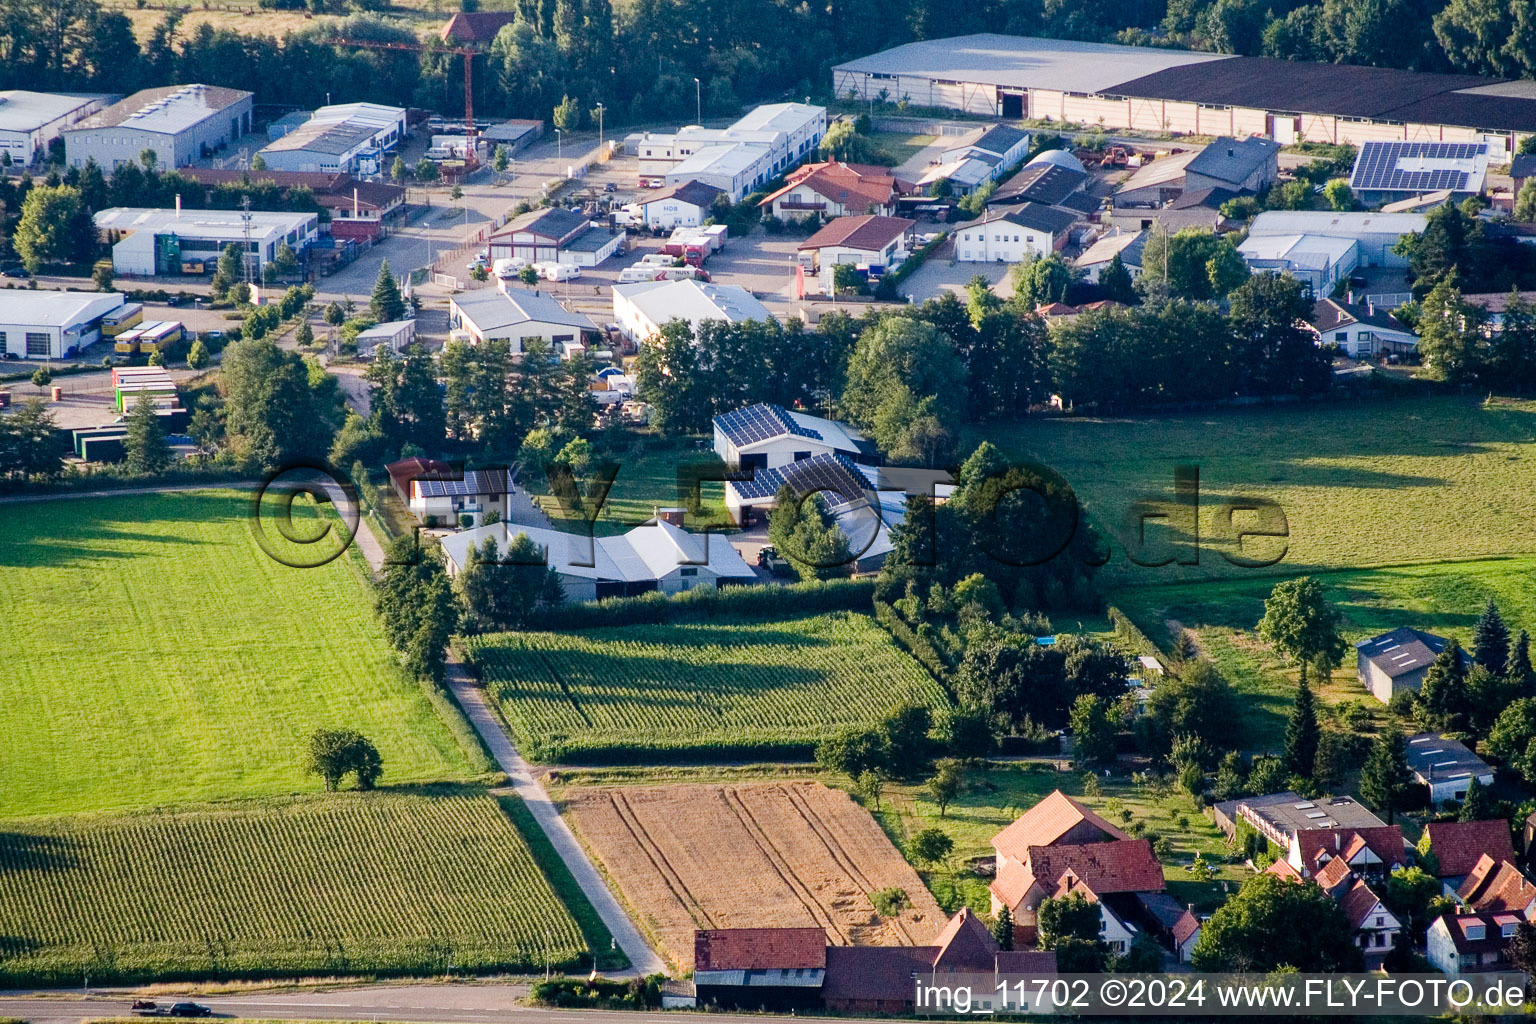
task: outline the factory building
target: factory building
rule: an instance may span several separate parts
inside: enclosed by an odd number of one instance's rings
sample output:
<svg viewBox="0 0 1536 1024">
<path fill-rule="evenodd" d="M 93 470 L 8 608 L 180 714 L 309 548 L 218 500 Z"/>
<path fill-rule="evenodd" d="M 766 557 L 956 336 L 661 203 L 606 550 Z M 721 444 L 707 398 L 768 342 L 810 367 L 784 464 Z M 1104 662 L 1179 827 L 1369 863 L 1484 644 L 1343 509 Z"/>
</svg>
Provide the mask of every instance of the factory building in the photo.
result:
<svg viewBox="0 0 1536 1024">
<path fill-rule="evenodd" d="M 162 170 L 187 165 L 250 132 L 253 93 L 228 88 L 200 85 L 185 85 L 142 90 L 102 110 L 64 132 L 67 164 L 79 168 L 93 158 L 107 175 L 122 163 L 137 162 L 145 149 L 153 151 Z"/>
</svg>

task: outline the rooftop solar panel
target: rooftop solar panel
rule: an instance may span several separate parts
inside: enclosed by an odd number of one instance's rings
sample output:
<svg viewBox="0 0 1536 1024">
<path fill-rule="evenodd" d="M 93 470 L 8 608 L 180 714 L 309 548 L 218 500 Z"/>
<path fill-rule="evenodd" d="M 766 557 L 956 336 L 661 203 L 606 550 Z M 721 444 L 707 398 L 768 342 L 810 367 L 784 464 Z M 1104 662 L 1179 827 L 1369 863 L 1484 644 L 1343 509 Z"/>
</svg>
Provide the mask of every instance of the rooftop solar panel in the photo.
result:
<svg viewBox="0 0 1536 1024">
<path fill-rule="evenodd" d="M 846 457 L 835 454 L 821 454 L 780 467 L 756 470 L 751 480 L 738 481 L 731 485 L 741 500 L 746 501 L 774 496 L 786 483 L 798 494 L 821 492 L 829 506 L 834 508 L 864 498 L 869 487 L 861 472 Z"/>
<path fill-rule="evenodd" d="M 1468 191 L 1479 186 L 1473 180 L 1478 172 L 1477 160 L 1486 155 L 1486 146 L 1476 143 L 1412 142 L 1367 142 L 1362 145 L 1351 176 L 1351 187 L 1357 190 L 1423 192 L 1443 190 Z M 1461 166 L 1445 166 L 1452 160 Z"/>
<path fill-rule="evenodd" d="M 821 435 L 816 431 L 802 427 L 780 406 L 763 403 L 725 413 L 715 418 L 715 423 L 733 444 L 740 447 L 787 434 L 822 440 Z"/>
</svg>

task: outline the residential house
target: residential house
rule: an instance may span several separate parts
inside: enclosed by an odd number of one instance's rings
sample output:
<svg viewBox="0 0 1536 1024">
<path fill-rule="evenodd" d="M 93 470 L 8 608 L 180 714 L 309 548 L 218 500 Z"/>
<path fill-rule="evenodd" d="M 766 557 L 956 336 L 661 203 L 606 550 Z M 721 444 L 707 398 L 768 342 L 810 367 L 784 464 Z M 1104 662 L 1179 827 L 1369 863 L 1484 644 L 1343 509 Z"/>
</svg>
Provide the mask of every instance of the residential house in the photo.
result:
<svg viewBox="0 0 1536 1024">
<path fill-rule="evenodd" d="M 1531 920 L 1536 911 L 1536 888 L 1512 860 L 1498 860 L 1492 855 L 1482 854 L 1456 891 L 1457 900 L 1470 910 L 1481 912 L 1508 912 L 1517 914 L 1526 920 Z"/>
<path fill-rule="evenodd" d="M 1482 310 L 1486 316 L 1485 324 L 1487 329 L 1495 332 L 1502 330 L 1504 314 L 1508 306 L 1511 295 L 1509 291 L 1493 293 L 1469 293 L 1462 296 L 1463 301 Z M 1521 291 L 1515 293 L 1520 301 L 1527 304 L 1536 304 L 1536 291 Z"/>
<path fill-rule="evenodd" d="M 1036 203 L 1025 203 L 1012 207 L 988 207 L 979 218 L 956 226 L 954 230 L 956 260 L 960 262 L 1020 262 L 1032 256 L 1043 256 L 1062 249 L 1068 240 L 1070 227 L 1080 218 L 1075 212 Z"/>
<path fill-rule="evenodd" d="M 492 234 L 488 244 L 490 260 L 520 257 L 531 262 L 557 262 L 586 267 L 598 265 L 618 251 L 624 240 L 623 232 L 610 232 L 608 228 L 593 225 L 583 213 L 558 207 L 530 211 L 517 217 Z"/>
<path fill-rule="evenodd" d="M 1461 913 L 1442 915 L 1429 926 L 1427 937 L 1427 959 L 1438 971 L 1451 976 L 1514 969 L 1508 958 L 1508 948 L 1521 921 L 1520 916 L 1512 913 Z"/>
<path fill-rule="evenodd" d="M 1365 141 L 1360 144 L 1350 178 L 1350 187 L 1363 204 L 1374 206 L 1399 200 L 1407 196 L 1442 191 L 1450 193 L 1447 198 L 1457 201 L 1483 192 L 1489 161 L 1488 145 L 1480 142 L 1414 141 L 1395 140 L 1391 141 Z"/>
<path fill-rule="evenodd" d="M 1270 139 L 1250 135 L 1246 138 L 1217 137 L 1185 165 L 1185 191 L 1213 188 L 1225 189 L 1237 193 L 1258 193 L 1278 178 L 1278 156 L 1281 145 Z"/>
<path fill-rule="evenodd" d="M 1142 271 L 1142 256 L 1147 236 L 1146 232 L 1136 231 L 1106 235 L 1097 240 L 1073 262 L 1088 283 L 1099 283 L 1100 275 L 1117 254 L 1133 281 L 1139 277 Z"/>
<path fill-rule="evenodd" d="M 470 547 L 480 547 L 490 538 L 503 553 L 520 532 L 525 535 L 544 552 L 546 563 L 555 570 L 567 601 L 587 601 L 652 592 L 677 593 L 700 587 L 708 588 L 760 582 L 756 572 L 748 566 L 734 547 L 717 535 L 689 533 L 674 523 L 658 518 L 618 536 L 594 538 L 548 529 L 500 522 L 443 538 L 441 543 L 450 575 L 455 575 L 468 563 Z"/>
<path fill-rule="evenodd" d="M 538 338 L 548 346 L 552 358 L 566 359 L 584 352 L 589 339 L 598 333 L 597 326 L 584 314 L 570 311 L 551 295 L 541 290 L 481 289 L 450 296 L 449 317 L 450 329 L 460 333 L 473 344 L 478 345 L 492 339 L 508 339 L 513 356 L 523 354 L 527 342 Z"/>
<path fill-rule="evenodd" d="M 993 915 L 1008 907 L 1021 943 L 1034 942 L 1037 910 L 1044 899 L 1079 892 L 1100 906 L 1102 938 L 1117 952 L 1128 951 L 1141 927 L 1135 919 L 1142 912 L 1134 894 L 1160 892 L 1165 888 L 1161 867 L 1146 840 L 1134 840 L 1114 825 L 1056 790 L 992 838 L 997 870 L 989 888 Z"/>
<path fill-rule="evenodd" d="M 1409 738 L 1407 745 L 1407 763 L 1416 780 L 1427 787 L 1432 802 L 1462 801 L 1472 780 L 1476 779 L 1484 787 L 1491 786 L 1494 780 L 1492 768 L 1459 741 L 1434 733 L 1420 733 Z"/>
<path fill-rule="evenodd" d="M 1345 869 L 1360 877 L 1379 882 L 1384 880 L 1395 868 L 1407 866 L 1407 850 L 1400 826 L 1394 824 L 1359 827 L 1324 827 L 1299 830 L 1293 834 L 1287 848 L 1286 862 L 1305 878 L 1315 880 L 1329 864 L 1338 861 L 1331 873 L 1336 881 Z"/>
<path fill-rule="evenodd" d="M 698 1003 L 728 1009 L 782 1012 L 819 1008 L 827 961 L 827 935 L 821 927 L 792 928 L 769 927 L 701 930 L 695 932 L 693 979 Z"/>
<path fill-rule="evenodd" d="M 1314 303 L 1310 324 L 1316 333 L 1320 344 L 1336 344 L 1349 358 L 1368 359 L 1377 355 L 1410 353 L 1416 349 L 1418 336 L 1387 311 L 1377 311 L 1373 306 L 1345 303 L 1329 298 L 1321 298 Z"/>
<path fill-rule="evenodd" d="M 1238 245 L 1238 251 L 1252 272 L 1288 273 L 1307 285 L 1314 297 L 1329 296 L 1341 282 L 1345 282 L 1361 261 L 1359 244 L 1352 239 L 1310 234 L 1290 235 L 1251 235 Z"/>
<path fill-rule="evenodd" d="M 1433 855 L 1435 874 L 1441 881 L 1452 896 L 1481 859 L 1486 856 L 1495 862 L 1515 862 L 1516 858 L 1508 824 L 1504 819 L 1497 820 L 1432 822 L 1425 826 L 1429 852 Z"/>
<path fill-rule="evenodd" d="M 1239 802 L 1236 811 L 1237 819 L 1245 822 L 1282 850 L 1290 851 L 1298 834 L 1338 828 L 1365 829 L 1385 827 L 1385 823 L 1367 808 L 1347 795 L 1310 800 L 1288 793 L 1261 797 L 1245 798 Z"/>
<path fill-rule="evenodd" d="M 915 221 L 875 214 L 839 218 L 827 224 L 798 247 L 801 267 L 817 273 L 822 294 L 832 295 L 834 290 L 834 267 L 840 264 L 851 265 L 872 282 L 899 267 L 912 250 Z"/>
<path fill-rule="evenodd" d="M 993 167 L 992 179 L 996 180 L 1023 161 L 1029 147 L 1031 137 L 1029 133 L 1004 125 L 992 125 L 975 129 L 941 152 L 940 163 L 950 163 L 967 159 L 980 159 Z"/>
<path fill-rule="evenodd" d="M 1407 259 L 1392 250 L 1402 235 L 1423 233 L 1428 218 L 1423 214 L 1401 213 L 1317 211 L 1266 211 L 1260 213 L 1248 227 L 1249 238 L 1274 235 L 1310 235 L 1353 240 L 1359 244 L 1359 264 L 1366 266 L 1407 268 Z"/>
<path fill-rule="evenodd" d="M 648 281 L 613 286 L 611 290 L 614 318 L 624 335 L 633 342 L 641 342 L 658 335 L 663 326 L 673 320 L 683 320 L 695 331 L 706 321 L 733 323 L 771 320 L 772 316 L 768 309 L 749 292 L 740 286 L 708 283 L 692 280 Z"/>
<path fill-rule="evenodd" d="M 469 516 L 474 523 L 483 522 L 485 514 L 494 511 L 503 518 L 508 513 L 507 498 L 515 489 L 515 475 L 507 468 L 487 469 L 472 469 L 418 457 L 409 457 L 385 466 L 392 486 L 409 511 L 426 526 L 457 526 L 462 516 Z"/>
<path fill-rule="evenodd" d="M 1187 909 L 1175 924 L 1172 930 L 1172 937 L 1175 953 L 1179 963 L 1191 963 L 1193 951 L 1201 933 L 1203 922 L 1191 909 Z"/>
<path fill-rule="evenodd" d="M 1513 156 L 1510 166 L 1509 174 L 1513 182 L 1513 192 L 1516 199 L 1526 180 L 1532 177 L 1536 177 L 1536 153 L 1518 153 Z"/>
<path fill-rule="evenodd" d="M 1404 626 L 1356 644 L 1357 656 L 1357 677 L 1360 683 L 1380 701 L 1386 703 L 1398 692 L 1405 690 L 1418 691 L 1428 668 L 1448 642 L 1447 638 Z"/>
<path fill-rule="evenodd" d="M 717 198 L 724 194 L 720 188 L 694 180 L 689 180 L 643 198 L 634 205 L 642 225 L 653 230 L 672 230 L 679 227 L 697 227 L 710 217 L 710 212 Z"/>
<path fill-rule="evenodd" d="M 714 452 L 728 465 L 759 469 L 775 468 L 823 454 L 840 453 L 857 463 L 878 465 L 879 453 L 875 446 L 857 430 L 843 423 L 790 410 L 778 405 L 761 403 L 715 416 L 713 420 Z"/>
<path fill-rule="evenodd" d="M 784 186 L 765 197 L 759 204 L 770 216 L 783 220 L 803 218 L 812 215 L 827 219 L 873 214 L 889 216 L 895 213 L 896 198 L 912 186 L 903 187 L 888 168 L 835 162 L 805 165 L 788 175 Z"/>
<path fill-rule="evenodd" d="M 1401 920 L 1384 905 L 1376 890 L 1353 867 L 1342 855 L 1327 861 L 1311 879 L 1340 906 L 1349 924 L 1355 943 L 1364 953 L 1368 968 L 1378 967 L 1395 943 L 1403 927 Z M 1383 885 L 1386 875 L 1375 873 L 1378 887 Z"/>
</svg>

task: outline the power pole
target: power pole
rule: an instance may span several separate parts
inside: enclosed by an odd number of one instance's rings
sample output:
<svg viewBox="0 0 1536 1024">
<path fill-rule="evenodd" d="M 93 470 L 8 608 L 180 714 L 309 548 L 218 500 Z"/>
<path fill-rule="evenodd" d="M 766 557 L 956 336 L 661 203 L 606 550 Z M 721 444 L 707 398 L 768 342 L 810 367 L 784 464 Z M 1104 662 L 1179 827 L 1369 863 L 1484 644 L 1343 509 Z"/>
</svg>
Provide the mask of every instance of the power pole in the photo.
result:
<svg viewBox="0 0 1536 1024">
<path fill-rule="evenodd" d="M 244 273 L 244 279 L 248 292 L 252 284 L 251 259 L 251 224 L 250 197 L 247 195 L 242 198 L 242 220 L 244 247 L 242 254 L 242 265 Z"/>
</svg>

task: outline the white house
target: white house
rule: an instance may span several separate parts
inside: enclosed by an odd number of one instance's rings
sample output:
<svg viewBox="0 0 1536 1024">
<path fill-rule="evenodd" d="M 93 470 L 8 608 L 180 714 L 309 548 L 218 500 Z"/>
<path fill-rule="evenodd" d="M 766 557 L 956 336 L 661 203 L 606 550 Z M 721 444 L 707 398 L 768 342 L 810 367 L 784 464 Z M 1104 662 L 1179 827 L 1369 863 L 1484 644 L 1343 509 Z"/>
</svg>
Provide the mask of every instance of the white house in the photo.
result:
<svg viewBox="0 0 1536 1024">
<path fill-rule="evenodd" d="M 678 227 L 699 227 L 710 215 L 710 211 L 716 199 L 724 193 L 720 188 L 694 180 L 690 180 L 642 199 L 634 205 L 644 226 L 651 229 L 672 230 Z"/>
<path fill-rule="evenodd" d="M 615 320 L 626 337 L 637 342 L 656 336 L 663 325 L 675 319 L 686 321 L 695 330 L 704 321 L 713 320 L 736 323 L 752 320 L 769 321 L 773 316 L 765 306 L 740 286 L 706 283 L 693 280 L 649 281 L 613 286 L 611 290 Z"/>
<path fill-rule="evenodd" d="M 940 153 L 940 164 L 945 165 L 970 160 L 979 160 L 990 167 L 989 180 L 995 180 L 1022 162 L 1028 150 L 1031 138 L 1029 133 L 1004 125 L 991 125 L 974 130 Z"/>
<path fill-rule="evenodd" d="M 1464 799 L 1471 782 L 1474 778 L 1484 787 L 1492 786 L 1495 774 L 1490 766 L 1459 741 L 1433 733 L 1422 733 L 1410 737 L 1407 744 L 1407 763 L 1417 781 L 1428 788 L 1432 802 L 1459 801 Z"/>
<path fill-rule="evenodd" d="M 36 290 L 0 290 L 0 355 L 28 359 L 57 359 L 73 355 L 99 339 L 102 317 L 125 305 L 122 293 L 63 292 Z"/>
<path fill-rule="evenodd" d="M 190 262 L 211 267 L 229 243 L 240 247 L 250 240 L 249 259 L 253 280 L 259 280 L 262 269 L 274 258 L 281 244 L 286 243 L 300 258 L 318 237 L 318 217 L 315 213 L 252 212 L 247 215 L 240 211 L 155 209 L 115 207 L 96 212 L 93 223 L 112 248 L 113 269 L 118 275 L 180 275 Z"/>
<path fill-rule="evenodd" d="M 61 137 L 63 130 L 102 109 L 109 97 L 101 94 L 71 94 L 34 92 L 22 90 L 2 90 L 0 94 L 0 152 L 8 153 L 13 164 L 19 167 L 28 165 L 45 150 L 53 139 Z"/>
<path fill-rule="evenodd" d="M 873 280 L 899 267 L 911 251 L 915 220 L 877 215 L 838 217 L 798 246 L 801 264 L 816 271 L 823 294 L 833 295 L 835 265 L 852 264 Z"/>
<path fill-rule="evenodd" d="M 1075 265 L 1082 274 L 1084 280 L 1091 283 L 1098 283 L 1101 274 L 1117 254 L 1133 281 L 1140 276 L 1142 269 L 1142 255 L 1147 235 L 1145 230 L 1112 234 L 1101 237 L 1077 258 Z"/>
<path fill-rule="evenodd" d="M 1277 235 L 1251 235 L 1238 246 L 1238 251 L 1252 272 L 1289 273 L 1310 287 L 1315 297 L 1327 297 L 1339 282 L 1345 280 L 1360 263 L 1360 244 L 1352 238 L 1307 234 Z"/>
<path fill-rule="evenodd" d="M 1424 214 L 1404 213 L 1310 211 L 1264 211 L 1255 218 L 1247 231 L 1250 239 L 1262 236 L 1310 235 L 1353 240 L 1359 244 L 1358 262 L 1366 266 L 1407 267 L 1407 259 L 1391 251 L 1402 235 L 1423 233 L 1428 219 Z"/>
<path fill-rule="evenodd" d="M 1507 957 L 1508 948 L 1522 917 L 1513 913 L 1498 913 L 1463 913 L 1439 916 L 1430 926 L 1427 935 L 1427 958 L 1436 969 L 1447 975 L 1456 975 L 1513 969 Z"/>
<path fill-rule="evenodd" d="M 1020 262 L 1029 257 L 1047 255 L 1065 246 L 1070 226 L 1079 219 L 1073 212 L 1037 203 L 1027 202 L 1016 206 L 988 207 L 980 218 L 958 225 L 954 230 L 956 260 L 962 262 Z"/>
<path fill-rule="evenodd" d="M 512 354 L 519 355 L 524 351 L 526 342 L 539 338 L 548 345 L 553 356 L 564 359 L 585 350 L 585 337 L 597 333 L 597 327 L 586 315 L 568 310 L 552 296 L 541 290 L 521 291 L 509 288 L 505 293 L 492 288 L 456 294 L 450 298 L 449 320 L 451 329 L 462 332 L 472 344 L 478 345 L 490 339 L 507 339 L 511 344 Z"/>
<path fill-rule="evenodd" d="M 469 516 L 473 523 L 482 523 L 486 514 L 493 511 L 503 519 L 508 513 L 507 498 L 515 489 L 515 480 L 508 469 L 469 470 L 417 457 L 410 457 L 385 466 L 393 488 L 410 511 L 423 524 L 429 526 L 457 526 L 462 516 Z"/>
<path fill-rule="evenodd" d="M 1321 344 L 1335 344 L 1352 359 L 1370 358 L 1378 354 L 1411 352 L 1416 348 L 1419 337 L 1389 313 L 1375 310 L 1371 306 L 1341 303 L 1330 298 L 1321 298 L 1315 304 L 1310 322 Z"/>
<path fill-rule="evenodd" d="M 759 206 L 768 210 L 770 216 L 781 219 L 802 218 L 811 215 L 827 218 L 873 214 L 889 215 L 895 212 L 895 201 L 902 187 L 888 168 L 830 162 L 802 166 L 787 176 L 785 185 L 760 201 Z"/>
<path fill-rule="evenodd" d="M 718 535 L 690 533 L 673 523 L 659 518 L 616 537 L 594 537 L 502 522 L 444 537 L 441 542 L 450 574 L 456 575 L 467 563 L 471 546 L 481 548 L 487 538 L 495 541 L 498 551 L 505 553 L 518 534 L 524 534 L 544 552 L 547 564 L 556 570 L 566 601 L 586 601 L 651 592 L 677 593 L 700 587 L 756 583 L 760 579 L 730 543 Z"/>
<path fill-rule="evenodd" d="M 1191 963 L 1193 950 L 1199 938 L 1202 928 L 1202 922 L 1191 910 L 1187 910 L 1172 927 L 1171 936 L 1178 963 Z"/>
<path fill-rule="evenodd" d="M 777 468 L 818 455 L 841 454 L 855 462 L 873 465 L 879 461 L 875 445 L 853 428 L 839 422 L 786 409 L 777 405 L 761 403 L 717 415 L 713 420 L 714 450 L 723 462 L 745 468 Z"/>
</svg>

